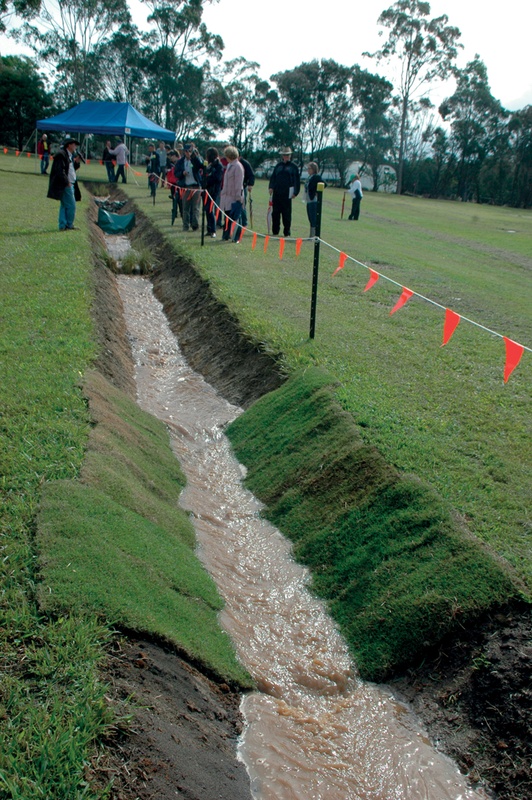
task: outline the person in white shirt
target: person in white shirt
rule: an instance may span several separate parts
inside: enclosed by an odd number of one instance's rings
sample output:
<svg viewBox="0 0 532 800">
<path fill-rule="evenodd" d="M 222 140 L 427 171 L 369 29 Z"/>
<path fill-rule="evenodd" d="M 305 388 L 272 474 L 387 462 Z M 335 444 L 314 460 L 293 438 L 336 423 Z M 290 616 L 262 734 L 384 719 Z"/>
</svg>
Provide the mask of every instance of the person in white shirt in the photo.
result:
<svg viewBox="0 0 532 800">
<path fill-rule="evenodd" d="M 123 183 L 127 183 L 127 178 L 125 172 L 125 167 L 127 163 L 127 159 L 129 154 L 129 150 L 121 139 L 115 149 L 109 150 L 109 154 L 115 156 L 116 158 L 117 169 L 115 177 L 115 182 L 117 182 L 120 175 Z"/>
<path fill-rule="evenodd" d="M 351 212 L 348 218 L 350 220 L 358 220 L 360 213 L 360 206 L 363 195 L 361 183 L 359 174 L 350 176 L 350 183 L 348 191 L 352 199 L 352 205 Z"/>
</svg>

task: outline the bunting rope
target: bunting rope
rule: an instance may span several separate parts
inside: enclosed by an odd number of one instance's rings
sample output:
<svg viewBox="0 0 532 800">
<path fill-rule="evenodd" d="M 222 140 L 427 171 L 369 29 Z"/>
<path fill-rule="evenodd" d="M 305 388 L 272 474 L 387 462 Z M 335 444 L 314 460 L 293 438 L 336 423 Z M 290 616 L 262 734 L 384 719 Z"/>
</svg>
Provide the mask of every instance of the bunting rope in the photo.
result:
<svg viewBox="0 0 532 800">
<path fill-rule="evenodd" d="M 303 241 L 316 241 L 333 251 L 339 254 L 339 262 L 331 277 L 343 270 L 348 260 L 370 272 L 370 278 L 363 291 L 369 291 L 380 278 L 402 289 L 400 298 L 389 313 L 392 315 L 402 308 L 411 297 L 416 297 L 444 311 L 445 316 L 442 346 L 447 345 L 461 320 L 466 322 L 504 341 L 506 348 L 506 361 L 504 373 L 504 382 L 507 382 L 512 372 L 518 365 L 524 352 L 532 352 L 532 348 L 521 344 L 498 332 L 449 308 L 417 291 L 409 289 L 399 282 L 376 270 L 326 241 L 320 237 L 283 237 L 264 234 L 247 227 L 242 226 L 239 221 L 232 219 L 216 202 L 207 190 L 200 188 L 179 187 L 159 175 L 157 179 L 160 185 L 176 191 L 183 198 L 185 192 L 202 194 L 205 207 L 209 202 L 209 213 L 215 209 L 216 220 L 222 214 L 224 228 L 230 227 L 230 234 L 233 238 L 235 229 L 241 230 L 236 241 L 241 242 L 245 233 L 252 234 L 252 250 L 255 250 L 258 237 L 264 239 L 264 252 L 267 251 L 270 240 L 279 241 L 279 259 L 283 258 L 286 243 L 294 242 L 297 257 L 299 255 Z M 25 152 L 25 146 L 22 150 L 3 146 L 3 153 L 7 155 L 12 150 L 17 158 Z M 127 172 L 133 174 L 135 185 L 140 186 L 136 178 L 144 174 L 135 170 L 126 162 Z M 36 156 L 32 151 L 26 151 L 27 157 Z"/>
</svg>

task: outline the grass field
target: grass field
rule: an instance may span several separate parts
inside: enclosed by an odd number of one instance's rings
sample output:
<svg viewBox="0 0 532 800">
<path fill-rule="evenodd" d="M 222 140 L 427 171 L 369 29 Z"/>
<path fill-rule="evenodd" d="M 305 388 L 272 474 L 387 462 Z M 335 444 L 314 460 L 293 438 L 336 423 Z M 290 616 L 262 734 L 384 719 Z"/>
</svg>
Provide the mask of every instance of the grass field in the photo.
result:
<svg viewBox="0 0 532 800">
<path fill-rule="evenodd" d="M 461 515 L 473 532 L 507 560 L 532 589 L 530 494 L 531 460 L 530 389 L 532 374 L 532 355 L 527 351 L 506 386 L 503 382 L 505 351 L 502 339 L 462 320 L 450 343 L 442 349 L 443 311 L 415 297 L 393 316 L 388 315 L 402 291 L 398 287 L 381 279 L 368 294 L 363 291 L 369 276 L 367 268 L 349 261 L 333 279 L 339 253 L 322 244 L 315 339 L 308 339 L 313 249 L 307 241 L 296 258 L 294 243 L 288 243 L 281 261 L 277 242 L 270 240 L 266 254 L 260 237 L 254 252 L 248 233 L 239 246 L 209 239 L 201 249 L 198 234 L 183 234 L 178 224 L 170 226 L 170 200 L 163 189 L 152 206 L 143 173 L 124 188 L 179 249 L 192 257 L 217 294 L 237 315 L 248 332 L 281 360 L 287 372 L 312 364 L 322 366 L 339 379 L 338 399 L 360 425 L 364 439 L 376 447 L 398 470 L 424 477 Z M 321 239 L 401 284 L 527 347 L 532 347 L 532 284 L 532 213 L 528 211 L 366 193 L 359 223 L 339 219 L 343 192 L 328 188 L 325 193 Z M 267 189 L 264 181 L 254 188 L 254 230 L 266 234 Z M 293 236 L 306 236 L 308 229 L 304 205 L 294 201 Z M 86 177 L 101 176 L 102 168 L 90 165 Z"/>
<path fill-rule="evenodd" d="M 276 242 L 252 252 L 250 235 L 238 246 L 210 240 L 200 249 L 198 234 L 186 234 L 170 226 L 170 201 L 162 190 L 152 206 L 143 174 L 124 188 L 182 252 L 190 254 L 219 297 L 233 309 L 250 335 L 279 357 L 287 373 L 314 364 L 325 368 L 340 381 L 336 397 L 357 423 L 362 440 L 378 448 L 390 466 L 422 477 L 458 511 L 472 531 L 509 562 L 532 590 L 532 557 L 530 545 L 530 384 L 532 359 L 527 351 L 507 385 L 503 384 L 504 347 L 501 339 L 462 322 L 448 346 L 440 349 L 443 312 L 415 298 L 390 319 L 389 313 L 400 290 L 382 280 L 366 295 L 367 269 L 351 262 L 333 279 L 339 254 L 322 245 L 316 339 L 308 340 L 313 247 L 306 242 L 298 259 L 290 242 L 281 262 Z M 92 796 L 83 776 L 97 734 L 111 724 L 97 674 L 108 631 L 84 617 L 46 619 L 36 606 L 35 515 L 45 481 L 73 481 L 79 473 L 89 431 L 88 409 L 77 384 L 94 354 L 92 325 L 89 318 L 91 257 L 86 223 L 78 207 L 79 233 L 57 236 L 57 204 L 46 199 L 47 180 L 39 175 L 36 160 L 0 155 L 0 201 L 9 212 L 1 234 L 0 406 L 2 431 L 1 458 L 2 609 L 0 655 L 4 676 L 0 701 L 1 735 L 0 798 Z M 406 286 L 529 347 L 532 343 L 530 271 L 532 267 L 532 216 L 531 212 L 366 194 L 359 223 L 340 221 L 341 190 L 326 190 L 321 238 Z M 254 189 L 254 229 L 266 233 L 267 187 L 261 181 Z M 293 234 L 305 236 L 308 228 L 303 205 L 295 201 Z M 103 166 L 84 165 L 79 178 L 93 181 L 103 178 Z"/>
<path fill-rule="evenodd" d="M 143 414 L 133 402 L 108 387 L 103 390 L 108 403 L 107 419 L 115 415 L 111 432 L 96 422 L 80 384 L 97 351 L 91 317 L 93 261 L 86 217 L 79 211 L 76 232 L 57 232 L 58 203 L 46 199 L 47 181 L 39 175 L 3 172 L 0 165 L 0 203 L 9 211 L 0 234 L 0 711 L 0 800 L 104 798 L 90 789 L 89 767 L 98 757 L 97 742 L 117 724 L 116 711 L 110 709 L 100 671 L 111 635 L 109 623 L 165 637 L 225 678 L 249 686 L 249 678 L 237 662 L 231 644 L 216 622 L 221 602 L 212 581 L 193 554 L 195 540 L 187 514 L 175 510 L 184 479 L 170 451 L 165 427 Z M 78 481 L 83 463 L 84 485 Z M 85 455 L 91 433 L 91 454 Z M 159 489 L 154 497 L 153 480 Z"/>
</svg>

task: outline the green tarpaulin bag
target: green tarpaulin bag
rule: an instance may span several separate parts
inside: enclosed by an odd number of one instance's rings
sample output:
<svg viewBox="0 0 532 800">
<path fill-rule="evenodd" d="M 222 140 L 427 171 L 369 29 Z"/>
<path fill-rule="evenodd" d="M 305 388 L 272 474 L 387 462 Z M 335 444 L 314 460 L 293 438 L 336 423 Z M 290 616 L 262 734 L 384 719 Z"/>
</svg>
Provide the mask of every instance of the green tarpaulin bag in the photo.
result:
<svg viewBox="0 0 532 800">
<path fill-rule="evenodd" d="M 120 215 L 108 212 L 101 208 L 98 209 L 98 219 L 97 224 L 103 231 L 109 234 L 123 234 L 127 233 L 135 227 L 136 222 L 134 213 Z"/>
</svg>

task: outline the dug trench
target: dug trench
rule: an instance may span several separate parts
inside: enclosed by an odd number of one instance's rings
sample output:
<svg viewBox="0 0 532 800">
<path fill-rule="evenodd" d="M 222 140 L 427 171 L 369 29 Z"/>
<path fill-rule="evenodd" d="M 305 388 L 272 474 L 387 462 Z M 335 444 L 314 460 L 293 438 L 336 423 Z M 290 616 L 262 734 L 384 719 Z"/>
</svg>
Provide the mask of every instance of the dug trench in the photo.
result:
<svg viewBox="0 0 532 800">
<path fill-rule="evenodd" d="M 124 631 L 110 651 L 104 678 L 109 684 L 112 702 L 122 711 L 127 697 L 130 720 L 116 730 L 106 743 L 104 755 L 94 766 L 93 781 L 103 789 L 112 778 L 111 797 L 117 800 L 181 797 L 202 800 L 250 798 L 250 788 L 245 770 L 236 757 L 236 740 L 240 730 L 239 694 L 205 668 L 155 638 Z M 388 685 L 411 704 L 437 746 L 452 757 L 475 784 L 480 781 L 500 800 L 526 800 L 532 797 L 531 759 L 532 755 L 531 619 L 529 607 L 515 599 L 480 615 L 473 625 L 458 624 L 435 645 L 387 672 Z M 229 310 L 218 302 L 191 262 L 179 257 L 157 229 L 137 210 L 137 226 L 131 234 L 133 244 L 140 243 L 158 256 L 151 282 L 188 361 L 228 400 L 245 408 L 283 384 L 277 361 L 248 339 Z M 133 364 L 115 279 L 102 258 L 102 234 L 94 225 L 95 285 L 94 316 L 101 348 L 96 368 L 114 385 L 134 398 Z"/>
</svg>

